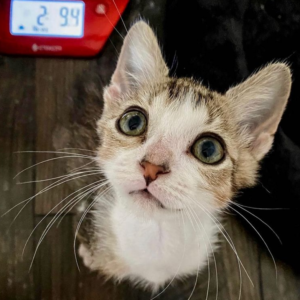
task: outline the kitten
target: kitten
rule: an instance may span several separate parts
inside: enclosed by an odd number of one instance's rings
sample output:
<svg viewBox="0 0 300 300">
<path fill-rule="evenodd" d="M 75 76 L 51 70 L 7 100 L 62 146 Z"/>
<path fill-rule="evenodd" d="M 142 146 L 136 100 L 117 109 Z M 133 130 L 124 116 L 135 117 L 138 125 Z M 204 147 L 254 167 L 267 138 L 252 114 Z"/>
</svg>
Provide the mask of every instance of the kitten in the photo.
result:
<svg viewBox="0 0 300 300">
<path fill-rule="evenodd" d="M 288 66 L 282 63 L 270 64 L 239 85 L 230 89 L 223 95 L 210 90 L 191 78 L 171 78 L 154 33 L 146 23 L 139 21 L 131 28 L 125 39 L 116 69 L 109 85 L 104 91 L 104 108 L 97 126 L 99 141 L 96 158 L 107 182 L 89 207 L 90 211 L 80 232 L 79 252 L 86 266 L 118 280 L 127 279 L 155 290 L 173 279 L 196 273 L 204 267 L 216 247 L 220 227 L 218 219 L 223 210 L 228 206 L 238 190 L 255 184 L 260 162 L 272 146 L 273 138 L 288 100 L 291 86 L 291 74 Z M 73 127 L 79 130 L 81 125 Z"/>
</svg>

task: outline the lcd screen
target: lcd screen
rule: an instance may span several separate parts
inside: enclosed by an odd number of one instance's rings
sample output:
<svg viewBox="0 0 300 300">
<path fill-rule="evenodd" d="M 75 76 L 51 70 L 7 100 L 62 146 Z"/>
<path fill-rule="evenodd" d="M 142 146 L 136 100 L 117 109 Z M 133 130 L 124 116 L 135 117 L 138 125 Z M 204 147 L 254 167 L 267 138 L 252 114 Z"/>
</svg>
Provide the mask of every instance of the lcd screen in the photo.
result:
<svg viewBox="0 0 300 300">
<path fill-rule="evenodd" d="M 10 26 L 10 31 L 11 35 L 24 36 L 57 37 L 80 38 L 84 36 L 84 14 L 85 4 L 81 1 L 45 1 L 23 0 L 13 0 L 11 3 Z"/>
</svg>

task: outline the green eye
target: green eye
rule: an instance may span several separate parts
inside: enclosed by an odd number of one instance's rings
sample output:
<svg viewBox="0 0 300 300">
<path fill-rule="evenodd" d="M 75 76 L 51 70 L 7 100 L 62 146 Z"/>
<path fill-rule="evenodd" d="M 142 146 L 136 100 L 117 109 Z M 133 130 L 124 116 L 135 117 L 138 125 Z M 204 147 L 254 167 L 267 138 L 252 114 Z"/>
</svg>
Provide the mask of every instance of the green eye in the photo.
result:
<svg viewBox="0 0 300 300">
<path fill-rule="evenodd" d="M 132 136 L 138 136 L 144 133 L 146 129 L 147 123 L 147 121 L 145 115 L 141 112 L 136 110 L 134 111 L 130 111 L 126 113 L 120 118 L 119 123 L 119 127 L 122 132 L 127 135 Z"/>
<path fill-rule="evenodd" d="M 222 160 L 224 156 L 224 151 L 223 147 L 220 142 L 216 139 L 212 137 L 202 137 L 196 141 L 192 147 L 192 152 L 195 157 L 204 163 L 209 164 L 213 164 L 218 162 Z"/>
</svg>

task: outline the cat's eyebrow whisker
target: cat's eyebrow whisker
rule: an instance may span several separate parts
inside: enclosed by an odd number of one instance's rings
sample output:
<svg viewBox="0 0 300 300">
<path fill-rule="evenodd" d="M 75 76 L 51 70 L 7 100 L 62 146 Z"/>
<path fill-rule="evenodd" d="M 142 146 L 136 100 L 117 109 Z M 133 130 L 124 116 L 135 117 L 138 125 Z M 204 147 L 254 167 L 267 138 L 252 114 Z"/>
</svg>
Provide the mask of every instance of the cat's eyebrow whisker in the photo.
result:
<svg viewBox="0 0 300 300">
<path fill-rule="evenodd" d="M 120 54 L 116 47 L 112 41 L 112 39 L 111 38 L 107 39 L 109 40 L 113 47 L 118 57 Z"/>
<path fill-rule="evenodd" d="M 77 257 L 76 250 L 76 238 L 78 234 L 80 227 L 85 217 L 96 203 L 97 201 L 101 199 L 101 197 L 112 189 L 112 186 L 110 186 L 104 190 L 101 194 L 96 196 L 95 198 L 87 208 L 86 208 L 79 221 L 76 229 L 75 234 L 73 246 L 75 259 L 78 270 L 80 271 L 80 269 Z"/>
<path fill-rule="evenodd" d="M 112 0 L 113 3 L 116 9 L 123 24 L 126 31 L 127 34 L 128 32 L 128 30 L 126 26 L 122 16 L 115 2 L 115 0 Z"/>
<path fill-rule="evenodd" d="M 86 190 L 89 190 L 94 187 L 94 185 L 98 183 L 101 184 L 104 182 L 101 180 L 98 181 L 94 182 L 77 190 L 74 192 L 73 192 L 63 199 L 50 210 L 38 223 L 33 229 L 30 234 L 26 242 L 22 252 L 22 257 L 24 254 L 24 252 L 29 241 L 31 237 L 37 228 L 46 218 L 49 214 L 65 201 L 71 196 L 77 193 L 82 190 L 87 189 L 82 193 L 86 192 Z M 64 208 L 66 206 L 63 206 L 60 210 Z M 74 200 L 70 200 L 70 202 L 72 201 Z M 81 192 L 80 194 L 82 194 Z"/>
<path fill-rule="evenodd" d="M 34 253 L 33 256 L 29 269 L 29 271 L 31 270 L 33 263 L 40 245 L 47 234 L 56 220 L 57 214 L 55 216 L 49 223 L 44 230 L 39 240 Z M 100 183 L 99 186 L 94 186 L 89 189 L 89 192 L 93 192 L 95 190 L 99 188 L 102 183 Z M 51 212 L 51 211 L 55 209 L 55 206 L 54 208 L 38 223 L 34 229 L 35 231 L 37 227 Z M 30 236 L 32 236 L 33 232 L 32 232 L 27 241 L 25 245 L 25 248 L 29 240 Z M 66 205 L 60 210 L 65 210 Z M 63 201 L 66 200 L 65 198 Z M 56 206 L 57 207 L 60 203 Z M 92 184 L 95 185 L 95 183 Z M 70 200 L 73 201 L 75 200 Z M 76 192 L 78 192 L 77 190 Z"/>
<path fill-rule="evenodd" d="M 267 193 L 271 194 L 271 192 L 264 186 L 262 182 L 258 179 L 258 181 L 263 188 L 264 189 L 268 192 Z"/>
<path fill-rule="evenodd" d="M 112 27 L 113 25 L 113 28 L 118 34 L 121 38 L 123 41 L 124 39 L 124 37 L 119 31 L 116 27 L 117 26 L 114 26 L 110 19 L 108 17 L 106 13 L 104 11 L 104 14 L 108 21 L 111 25 Z"/>
</svg>

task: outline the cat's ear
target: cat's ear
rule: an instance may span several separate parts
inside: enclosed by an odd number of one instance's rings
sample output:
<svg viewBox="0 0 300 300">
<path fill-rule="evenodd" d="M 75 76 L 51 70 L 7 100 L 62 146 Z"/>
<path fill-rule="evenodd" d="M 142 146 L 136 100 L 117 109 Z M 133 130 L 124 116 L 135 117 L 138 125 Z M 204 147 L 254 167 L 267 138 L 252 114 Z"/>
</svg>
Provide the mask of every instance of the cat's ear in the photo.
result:
<svg viewBox="0 0 300 300">
<path fill-rule="evenodd" d="M 267 152 L 271 149 L 274 137 L 283 113 L 285 109 L 290 92 L 291 86 L 291 73 L 289 67 L 281 62 L 269 65 L 258 72 L 242 83 L 228 90 L 226 95 L 229 100 L 229 106 L 233 115 L 232 117 L 236 120 L 240 130 L 241 138 L 247 139 L 250 143 L 252 153 L 257 160 L 262 159 Z"/>
<path fill-rule="evenodd" d="M 164 60 L 155 35 L 150 27 L 144 21 L 139 21 L 132 26 L 125 38 L 121 52 L 118 61 L 116 69 L 112 77 L 110 85 L 105 92 L 105 98 L 117 98 L 121 95 L 128 92 L 132 89 L 148 84 L 152 84 L 161 80 L 162 78 L 167 76 L 169 71 Z"/>
</svg>

